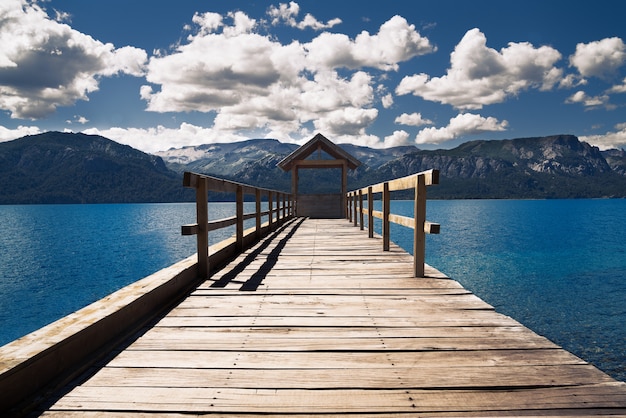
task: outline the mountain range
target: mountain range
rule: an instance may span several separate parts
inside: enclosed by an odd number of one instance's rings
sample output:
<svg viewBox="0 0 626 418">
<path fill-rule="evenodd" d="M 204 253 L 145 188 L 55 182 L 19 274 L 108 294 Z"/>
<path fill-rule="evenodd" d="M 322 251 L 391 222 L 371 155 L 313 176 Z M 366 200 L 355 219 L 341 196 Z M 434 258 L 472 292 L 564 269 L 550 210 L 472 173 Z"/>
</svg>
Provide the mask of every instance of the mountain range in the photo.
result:
<svg viewBox="0 0 626 418">
<path fill-rule="evenodd" d="M 193 191 L 182 188 L 182 171 L 192 171 L 288 192 L 291 186 L 291 175 L 278 168 L 276 164 L 299 146 L 270 139 L 254 139 L 233 143 L 211 144 L 168 150 L 151 155 L 102 137 L 77 133 L 48 132 L 0 143 L 0 204 L 40 203 L 172 202 L 193 200 Z M 421 150 L 413 146 L 378 149 L 340 143 L 343 149 L 361 161 L 361 166 L 348 174 L 348 187 L 352 189 L 433 168 L 440 170 L 440 184 L 429 189 L 429 198 L 579 198 L 626 197 L 626 152 L 622 150 L 601 151 L 571 135 L 556 135 L 545 137 L 471 141 L 449 150 Z M 338 183 L 336 170 L 301 170 L 299 189 L 306 192 L 323 192 L 335 190 Z"/>
</svg>

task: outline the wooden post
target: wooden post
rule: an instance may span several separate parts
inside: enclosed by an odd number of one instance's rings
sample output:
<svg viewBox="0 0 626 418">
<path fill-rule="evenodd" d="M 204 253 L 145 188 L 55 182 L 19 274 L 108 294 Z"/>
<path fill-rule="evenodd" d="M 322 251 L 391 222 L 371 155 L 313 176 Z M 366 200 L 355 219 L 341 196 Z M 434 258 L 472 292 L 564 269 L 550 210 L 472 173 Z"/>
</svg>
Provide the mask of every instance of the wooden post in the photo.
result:
<svg viewBox="0 0 626 418">
<path fill-rule="evenodd" d="M 355 192 L 354 191 L 352 196 L 353 200 L 353 209 L 354 219 L 353 221 L 355 228 L 358 224 L 358 220 L 357 211 L 358 207 L 357 202 L 357 193 Z"/>
<path fill-rule="evenodd" d="M 237 249 L 239 252 L 243 251 L 244 246 L 243 243 L 244 227 L 244 223 L 243 214 L 244 216 L 243 203 L 244 197 L 243 188 L 241 185 L 237 185 L 236 190 L 236 241 Z"/>
<path fill-rule="evenodd" d="M 373 239 L 374 235 L 374 227 L 373 204 L 373 190 L 372 186 L 369 186 L 368 189 L 368 237 Z"/>
<path fill-rule="evenodd" d="M 268 219 L 269 226 L 268 231 L 272 231 L 273 229 L 273 201 L 274 197 L 272 191 L 269 191 L 268 196 L 268 201 L 269 221 Z"/>
<path fill-rule="evenodd" d="M 360 230 L 364 230 L 364 223 L 363 204 L 363 196 L 362 189 L 359 189 L 358 193 L 359 205 L 359 212 L 360 226 Z"/>
<path fill-rule="evenodd" d="M 277 191 L 276 196 L 276 227 L 279 227 L 281 224 L 281 193 Z"/>
<path fill-rule="evenodd" d="M 390 223 L 389 219 L 390 211 L 390 198 L 389 183 L 385 182 L 383 186 L 383 194 L 382 198 L 383 210 L 382 230 L 383 234 L 383 251 L 389 251 L 390 247 Z"/>
<path fill-rule="evenodd" d="M 290 219 L 293 215 L 293 196 L 292 194 L 288 194 L 287 196 L 288 202 L 287 211 L 288 209 L 288 216 Z"/>
<path fill-rule="evenodd" d="M 347 195 L 347 206 L 348 218 L 349 222 L 352 222 L 352 192 Z"/>
<path fill-rule="evenodd" d="M 256 236 L 256 239 L 259 240 L 262 238 L 261 227 L 262 222 L 261 221 L 261 191 L 259 188 L 255 188 L 255 198 L 256 204 L 255 208 L 256 228 L 255 232 Z"/>
<path fill-rule="evenodd" d="M 421 174 L 416 176 L 414 212 L 414 246 L 413 250 L 414 262 L 414 271 L 415 277 L 423 277 L 425 273 L 425 269 L 424 265 L 425 261 L 425 233 L 424 229 L 426 209 L 426 193 L 425 176 Z"/>
<path fill-rule="evenodd" d="M 298 165 L 294 164 L 292 168 L 292 178 L 291 193 L 293 197 L 294 201 L 294 205 L 293 210 L 295 215 L 297 216 L 297 202 L 299 175 L 298 169 Z"/>
<path fill-rule="evenodd" d="M 198 227 L 197 236 L 198 272 L 198 278 L 208 278 L 209 274 L 209 259 L 208 248 L 209 244 L 208 237 L 208 179 L 200 177 L 197 179 L 196 196 L 196 201 L 197 223 Z"/>
<path fill-rule="evenodd" d="M 347 182 L 348 164 L 347 160 L 342 160 L 342 181 L 341 196 L 345 197 L 346 196 L 348 191 L 347 186 Z M 342 206 L 341 209 L 344 214 L 346 213 L 347 207 L 346 201 L 343 197 L 341 201 Z"/>
</svg>

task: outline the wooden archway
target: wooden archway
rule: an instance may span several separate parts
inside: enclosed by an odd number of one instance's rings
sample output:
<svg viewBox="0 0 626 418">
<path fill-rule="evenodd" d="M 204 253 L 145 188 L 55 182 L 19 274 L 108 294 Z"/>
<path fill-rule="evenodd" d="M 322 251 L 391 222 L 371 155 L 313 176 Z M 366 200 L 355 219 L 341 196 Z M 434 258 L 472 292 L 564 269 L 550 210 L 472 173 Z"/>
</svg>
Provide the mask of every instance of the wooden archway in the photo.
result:
<svg viewBox="0 0 626 418">
<path fill-rule="evenodd" d="M 358 160 L 319 133 L 313 138 L 279 162 L 278 166 L 285 171 L 292 171 L 292 183 L 291 192 L 296 200 L 296 215 L 317 218 L 343 218 L 346 212 L 347 176 L 348 169 L 354 170 L 361 164 Z M 298 193 L 299 169 L 327 169 L 329 168 L 341 168 L 341 193 L 307 194 Z M 317 151 L 322 151 L 334 159 L 307 159 Z"/>
</svg>

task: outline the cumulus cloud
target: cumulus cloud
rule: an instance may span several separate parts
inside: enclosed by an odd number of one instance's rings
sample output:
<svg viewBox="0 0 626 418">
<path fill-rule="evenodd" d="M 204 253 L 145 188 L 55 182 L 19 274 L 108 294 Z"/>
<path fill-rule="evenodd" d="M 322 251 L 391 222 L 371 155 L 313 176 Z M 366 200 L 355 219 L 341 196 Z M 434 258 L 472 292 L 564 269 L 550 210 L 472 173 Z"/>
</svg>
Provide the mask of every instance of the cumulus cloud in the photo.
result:
<svg viewBox="0 0 626 418">
<path fill-rule="evenodd" d="M 328 112 L 326 115 L 314 121 L 314 125 L 317 130 L 323 132 L 332 132 L 333 134 L 346 136 L 353 135 L 357 136 L 365 134 L 365 129 L 375 120 L 378 114 L 378 110 L 374 108 L 366 109 L 360 108 L 348 107 Z"/>
<path fill-rule="evenodd" d="M 0 142 L 4 142 L 13 140 L 28 135 L 33 135 L 38 134 L 42 132 L 39 127 L 31 126 L 19 126 L 14 129 L 7 128 L 1 125 L 0 126 Z"/>
<path fill-rule="evenodd" d="M 57 107 L 72 105 L 78 100 L 88 100 L 88 94 L 98 89 L 99 78 L 122 73 L 138 76 L 142 76 L 147 58 L 146 51 L 129 46 L 117 49 L 111 44 L 105 44 L 94 39 L 50 18 L 45 11 L 35 3 L 29 3 L 24 0 L 5 0 L 0 5 L 0 96 L 0 108 L 9 111 L 12 118 L 38 119 L 53 113 Z M 56 11 L 56 16 L 63 15 Z"/>
<path fill-rule="evenodd" d="M 184 112 L 197 111 L 215 114 L 214 127 L 230 131 L 259 130 L 276 133 L 281 137 L 288 137 L 307 123 L 336 138 L 351 133 L 365 139 L 363 130 L 377 118 L 379 112 L 372 107 L 376 97 L 373 77 L 362 68 L 368 67 L 388 71 L 395 70 L 400 62 L 434 50 L 427 39 L 422 37 L 405 19 L 395 16 L 383 24 L 375 35 L 363 32 L 353 39 L 341 34 L 321 33 L 306 44 L 295 40 L 285 45 L 272 37 L 258 33 L 253 20 L 238 12 L 225 17 L 211 13 L 199 14 L 193 17 L 197 28 L 184 44 L 179 45 L 169 54 L 162 53 L 151 58 L 147 68 L 146 80 L 151 84 L 142 86 L 140 95 L 147 103 L 147 109 L 156 112 Z M 300 10 L 294 2 L 271 10 L 280 21 L 295 16 Z M 393 105 L 393 97 L 378 89 L 384 107 Z"/>
<path fill-rule="evenodd" d="M 510 43 L 499 51 L 486 46 L 486 36 L 478 29 L 472 29 L 467 32 L 451 54 L 451 65 L 445 76 L 432 78 L 425 73 L 404 77 L 395 91 L 400 95 L 412 94 L 428 100 L 451 105 L 459 109 L 481 109 L 483 106 L 503 102 L 509 97 L 531 88 L 550 90 L 562 77 L 564 72 L 553 65 L 562 57 L 556 49 L 546 46 L 535 48 L 530 42 Z"/>
<path fill-rule="evenodd" d="M 583 91 L 578 91 L 566 99 L 566 103 L 572 104 L 576 103 L 581 104 L 588 108 L 594 108 L 603 106 L 609 108 L 615 108 L 608 103 L 609 99 L 608 95 L 589 96 Z"/>
<path fill-rule="evenodd" d="M 396 124 L 400 124 L 410 126 L 415 126 L 430 125 L 434 123 L 431 120 L 423 118 L 421 113 L 414 113 L 408 114 L 403 112 L 400 116 L 396 117 L 395 122 Z"/>
<path fill-rule="evenodd" d="M 91 128 L 82 131 L 83 133 L 93 135 L 100 135 L 148 153 L 153 153 L 171 148 L 179 148 L 185 146 L 189 146 L 220 142 L 235 142 L 248 139 L 247 137 L 210 128 L 206 128 L 187 123 L 182 123 L 178 128 L 168 128 L 160 125 L 156 127 L 148 128 L 130 128 L 114 127 L 105 129 Z"/>
<path fill-rule="evenodd" d="M 459 137 L 465 135 L 472 135 L 486 132 L 505 131 L 509 123 L 505 120 L 501 122 L 491 116 L 486 118 L 476 114 L 468 113 L 464 113 L 458 115 L 450 120 L 449 124 L 445 127 L 439 128 L 432 127 L 423 129 L 417 134 L 415 142 L 418 144 L 439 144 Z"/>
<path fill-rule="evenodd" d="M 616 85 L 607 90 L 607 93 L 626 93 L 626 77 L 622 82 L 622 84 Z"/>
<path fill-rule="evenodd" d="M 393 147 L 410 145 L 409 137 L 409 133 L 403 130 L 398 130 L 393 132 L 393 134 L 385 137 L 384 140 L 384 146 L 387 148 Z"/>
<path fill-rule="evenodd" d="M 390 108 L 393 104 L 394 102 L 393 95 L 389 93 L 390 94 L 385 94 L 381 99 L 381 103 L 385 109 Z"/>
<path fill-rule="evenodd" d="M 615 125 L 615 131 L 600 135 L 582 136 L 579 137 L 580 140 L 589 143 L 590 145 L 597 146 L 601 150 L 613 149 L 618 148 L 626 149 L 626 123 L 623 123 Z"/>
<path fill-rule="evenodd" d="M 321 34 L 305 46 L 308 52 L 307 58 L 312 68 L 338 68 L 342 67 L 351 69 L 363 67 L 369 67 L 387 71 L 397 71 L 399 63 L 420 55 L 428 54 L 437 50 L 427 38 L 423 37 L 416 31 L 415 26 L 408 23 L 405 18 L 396 15 L 382 25 L 377 34 L 371 35 L 366 31 L 361 32 L 353 41 L 346 35 L 326 32 Z"/>
<path fill-rule="evenodd" d="M 569 59 L 571 66 L 576 67 L 582 76 L 587 77 L 591 77 L 608 78 L 616 74 L 618 68 L 622 66 L 626 60 L 626 46 L 620 37 L 612 37 L 588 43 L 581 43 L 577 44 L 575 53 Z"/>
<path fill-rule="evenodd" d="M 328 29 L 342 23 L 341 19 L 337 18 L 332 19 L 325 23 L 318 21 L 315 17 L 308 13 L 299 23 L 296 19 L 300 11 L 300 7 L 297 3 L 292 1 L 288 4 L 282 2 L 278 7 L 274 6 L 269 7 L 268 14 L 272 18 L 271 25 L 277 25 L 283 23 L 289 26 L 301 29 L 312 28 L 310 29 L 319 30 Z"/>
</svg>

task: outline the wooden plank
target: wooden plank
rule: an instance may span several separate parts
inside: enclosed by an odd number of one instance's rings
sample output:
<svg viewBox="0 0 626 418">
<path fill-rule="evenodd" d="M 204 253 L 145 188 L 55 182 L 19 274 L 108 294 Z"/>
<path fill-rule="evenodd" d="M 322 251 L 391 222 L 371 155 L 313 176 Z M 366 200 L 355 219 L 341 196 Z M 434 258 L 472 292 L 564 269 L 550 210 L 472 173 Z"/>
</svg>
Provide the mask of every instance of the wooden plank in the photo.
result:
<svg viewBox="0 0 626 418">
<path fill-rule="evenodd" d="M 477 396 L 473 390 L 378 390 L 346 389 L 315 391 L 299 389 L 255 389 L 251 390 L 232 388 L 161 388 L 147 387 L 127 388 L 82 386 L 70 393 L 53 406 L 50 410 L 99 409 L 114 411 L 174 412 L 179 411 L 204 413 L 221 412 L 236 412 L 261 413 L 272 411 L 279 414 L 294 413 L 374 413 L 414 413 L 436 411 L 453 411 L 460 415 L 467 411 L 535 411 L 578 408 L 587 412 L 593 408 L 616 408 L 611 412 L 625 414 L 626 410 L 623 406 L 626 400 L 623 388 L 616 385 L 600 385 L 543 389 L 491 390 Z"/>
<path fill-rule="evenodd" d="M 583 360 L 563 350 L 557 349 L 520 349 L 491 351 L 485 350 L 455 351 L 421 351 L 387 352 L 383 351 L 331 352 L 292 352 L 276 351 L 271 353 L 252 351 L 239 352 L 231 351 L 179 350 L 175 351 L 165 350 L 136 350 L 131 348 L 122 352 L 109 363 L 107 367 L 126 368 L 174 368 L 189 369 L 196 368 L 293 369 L 302 370 L 312 368 L 319 368 L 321 364 L 328 369 L 349 369 L 367 367 L 374 369 L 387 369 L 391 367 L 407 368 L 412 367 L 470 367 L 527 366 L 587 365 Z"/>
<path fill-rule="evenodd" d="M 558 380 L 562 386 L 568 386 L 604 383 L 611 383 L 611 379 L 590 365 L 522 366 L 490 367 L 420 367 L 419 373 L 415 373 L 415 369 L 406 367 L 371 368 L 366 362 L 359 368 L 338 368 L 326 369 L 323 364 L 315 368 L 238 369 L 228 368 L 174 368 L 170 366 L 163 368 L 122 368 L 108 367 L 102 370 L 89 380 L 84 386 L 89 387 L 167 387 L 186 388 L 211 387 L 264 389 L 270 387 L 278 389 L 316 389 L 320 390 L 357 388 L 364 389 L 393 389 L 474 388 L 477 381 L 490 381 L 483 386 L 492 390 L 504 388 L 550 387 L 553 380 Z"/>
</svg>

